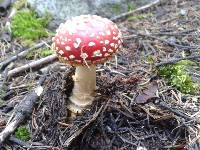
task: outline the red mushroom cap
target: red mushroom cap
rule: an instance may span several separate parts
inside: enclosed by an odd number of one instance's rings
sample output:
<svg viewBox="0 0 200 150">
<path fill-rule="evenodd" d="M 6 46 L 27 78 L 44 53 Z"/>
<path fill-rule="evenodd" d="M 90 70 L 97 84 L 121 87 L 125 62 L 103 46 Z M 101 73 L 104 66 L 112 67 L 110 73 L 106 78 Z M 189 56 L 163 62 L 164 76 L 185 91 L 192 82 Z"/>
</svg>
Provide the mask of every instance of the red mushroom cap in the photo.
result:
<svg viewBox="0 0 200 150">
<path fill-rule="evenodd" d="M 73 65 L 87 65 L 100 63 L 105 61 L 115 53 L 122 45 L 122 35 L 118 28 L 116 24 L 109 20 L 95 15 L 81 15 L 66 21 L 64 24 L 62 23 L 57 30 L 54 38 L 53 36 L 53 48 L 56 52 L 59 58 L 63 61 L 69 63 Z"/>
</svg>

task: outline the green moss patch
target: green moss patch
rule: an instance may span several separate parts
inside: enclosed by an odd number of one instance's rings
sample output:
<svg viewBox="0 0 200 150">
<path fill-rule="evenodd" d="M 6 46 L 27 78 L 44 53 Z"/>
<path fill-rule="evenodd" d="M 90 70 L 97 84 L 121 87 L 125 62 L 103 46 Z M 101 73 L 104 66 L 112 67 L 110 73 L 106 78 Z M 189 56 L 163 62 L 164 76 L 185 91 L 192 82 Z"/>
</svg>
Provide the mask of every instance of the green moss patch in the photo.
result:
<svg viewBox="0 0 200 150">
<path fill-rule="evenodd" d="M 112 9 L 112 10 L 114 13 L 118 13 L 122 10 L 121 9 L 119 4 L 113 4 Z"/>
<path fill-rule="evenodd" d="M 12 21 L 11 30 L 12 28 L 12 33 L 13 37 L 17 37 L 22 39 L 25 40 L 36 40 L 42 37 L 47 37 L 48 35 L 48 33 L 46 29 L 45 29 L 47 26 L 50 20 L 49 15 L 48 17 L 40 18 L 38 16 L 34 11 L 30 10 L 20 10 L 22 11 L 18 11 L 17 14 L 13 17 Z"/>
<path fill-rule="evenodd" d="M 17 128 L 17 129 L 15 133 L 15 136 L 20 139 L 24 141 L 28 141 L 30 138 L 30 134 L 27 128 L 25 127 L 21 127 Z"/>
<path fill-rule="evenodd" d="M 179 61 L 179 62 L 173 65 L 168 65 L 159 69 L 159 74 L 164 77 L 166 78 L 170 85 L 174 86 L 175 87 L 179 90 L 184 93 L 193 94 L 200 92 L 200 89 L 198 83 L 195 83 L 192 79 L 192 78 L 187 71 L 187 68 L 190 66 L 198 65 L 195 62 L 187 60 L 182 60 L 184 61 Z"/>
</svg>

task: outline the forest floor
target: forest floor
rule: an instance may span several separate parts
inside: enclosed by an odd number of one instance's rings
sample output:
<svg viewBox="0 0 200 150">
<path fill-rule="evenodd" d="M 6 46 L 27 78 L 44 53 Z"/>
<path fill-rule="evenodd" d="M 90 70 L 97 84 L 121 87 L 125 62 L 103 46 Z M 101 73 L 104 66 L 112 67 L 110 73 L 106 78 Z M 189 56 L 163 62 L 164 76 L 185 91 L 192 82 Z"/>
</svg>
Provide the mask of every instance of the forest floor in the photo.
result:
<svg viewBox="0 0 200 150">
<path fill-rule="evenodd" d="M 95 101 L 93 105 L 75 118 L 70 118 L 70 113 L 66 110 L 67 101 L 73 87 L 72 75 L 74 74 L 74 68 L 68 65 L 55 61 L 51 64 L 48 64 L 34 68 L 15 74 L 9 72 L 16 68 L 37 60 L 42 58 L 36 53 L 30 58 L 26 57 L 13 62 L 3 69 L 0 83 L 2 87 L 2 92 L 0 104 L 0 132 L 8 125 L 13 114 L 22 111 L 19 106 L 32 90 L 38 86 L 38 82 L 43 79 L 42 87 L 45 89 L 30 114 L 19 126 L 28 128 L 28 140 L 19 139 L 15 131 L 4 143 L 1 149 L 109 149 L 123 149 L 144 150 L 169 149 L 180 150 L 185 149 L 200 150 L 200 93 L 199 89 L 200 81 L 200 71 L 199 67 L 200 59 L 200 0 L 178 0 L 164 3 L 141 12 L 135 13 L 124 20 L 116 22 L 119 27 L 122 31 L 124 38 L 124 48 L 118 53 L 116 57 L 102 65 L 97 66 L 97 87 Z M 3 61 L 25 49 L 18 40 L 1 34 L 1 40 L 0 47 L 1 53 L 0 60 Z M 45 42 L 44 46 L 49 47 L 50 37 L 38 40 L 37 43 Z M 5 26 L 7 15 L 1 18 L 1 27 Z M 26 113 L 25 109 L 22 113 Z"/>
</svg>

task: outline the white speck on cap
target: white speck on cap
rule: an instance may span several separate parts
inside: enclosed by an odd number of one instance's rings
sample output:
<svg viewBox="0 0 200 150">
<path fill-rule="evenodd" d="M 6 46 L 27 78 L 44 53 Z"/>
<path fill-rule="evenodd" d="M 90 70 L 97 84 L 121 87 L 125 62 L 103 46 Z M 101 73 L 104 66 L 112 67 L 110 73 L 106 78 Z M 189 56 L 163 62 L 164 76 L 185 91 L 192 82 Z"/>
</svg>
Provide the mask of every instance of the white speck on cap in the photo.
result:
<svg viewBox="0 0 200 150">
<path fill-rule="evenodd" d="M 84 59 L 85 60 L 88 56 L 88 54 L 86 53 L 81 53 L 80 57 Z"/>
<path fill-rule="evenodd" d="M 109 40 L 105 40 L 105 45 L 108 45 L 110 41 Z"/>
<path fill-rule="evenodd" d="M 104 52 L 107 51 L 106 47 L 103 47 L 103 50 Z"/>
<path fill-rule="evenodd" d="M 118 40 L 118 39 L 117 35 L 116 38 L 114 35 L 113 40 Z"/>
<path fill-rule="evenodd" d="M 88 46 L 93 47 L 91 46 L 95 46 L 95 43 L 93 42 L 89 42 Z"/>
<path fill-rule="evenodd" d="M 69 46 L 65 46 L 65 50 L 68 51 L 72 50 L 71 49 L 71 47 Z"/>
<path fill-rule="evenodd" d="M 113 53 L 113 50 L 111 49 L 109 49 L 108 52 Z"/>
<path fill-rule="evenodd" d="M 76 57 L 74 55 L 70 55 L 69 58 L 70 59 L 74 59 Z"/>
<path fill-rule="evenodd" d="M 81 40 L 80 38 L 76 38 L 76 43 L 73 43 L 74 47 L 77 48 L 80 46 Z"/>
<path fill-rule="evenodd" d="M 82 42 L 80 38 L 76 38 L 76 42 L 80 44 Z"/>
<path fill-rule="evenodd" d="M 60 49 L 58 53 L 61 55 L 63 55 L 65 53 L 61 50 Z"/>
<path fill-rule="evenodd" d="M 113 46 L 116 44 L 112 43 L 110 45 L 111 47 L 115 47 Z"/>
<path fill-rule="evenodd" d="M 96 57 L 101 57 L 102 55 L 101 51 L 99 50 L 97 50 L 93 52 L 93 56 Z"/>
<path fill-rule="evenodd" d="M 107 57 L 111 55 L 109 53 L 105 53 L 104 56 Z"/>
<path fill-rule="evenodd" d="M 78 48 L 79 46 L 79 44 L 75 43 L 73 43 L 74 48 Z"/>
</svg>

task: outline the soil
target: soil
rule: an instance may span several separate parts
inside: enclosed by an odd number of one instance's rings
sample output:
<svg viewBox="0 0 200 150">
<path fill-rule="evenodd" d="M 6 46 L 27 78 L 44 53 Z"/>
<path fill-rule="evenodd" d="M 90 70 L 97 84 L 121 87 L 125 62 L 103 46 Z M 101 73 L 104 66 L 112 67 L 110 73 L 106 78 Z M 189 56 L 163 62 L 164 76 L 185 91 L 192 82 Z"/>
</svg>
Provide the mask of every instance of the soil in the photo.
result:
<svg viewBox="0 0 200 150">
<path fill-rule="evenodd" d="M 196 150 L 200 149 L 199 138 L 199 124 L 200 98 L 199 93 L 191 95 L 182 93 L 174 87 L 168 85 L 165 79 L 161 77 L 157 74 L 157 67 L 161 63 L 182 58 L 183 54 L 187 56 L 195 56 L 200 55 L 199 45 L 200 41 L 200 0 L 179 0 L 166 2 L 149 10 L 133 15 L 152 14 L 152 16 L 147 18 L 131 20 L 127 18 L 124 22 L 116 22 L 123 33 L 124 37 L 124 47 L 117 55 L 117 56 L 105 64 L 97 66 L 97 87 L 95 101 L 92 105 L 81 114 L 71 119 L 70 113 L 66 108 L 73 85 L 72 74 L 73 76 L 75 68 L 58 62 L 51 64 L 44 68 L 28 71 L 6 80 L 2 79 L 1 84 L 5 81 L 4 85 L 6 93 L 2 99 L 3 103 L 0 108 L 1 119 L 0 126 L 0 131 L 4 128 L 16 105 L 33 89 L 37 86 L 37 82 L 41 76 L 45 76 L 44 91 L 33 111 L 30 117 L 22 125 L 27 125 L 30 133 L 30 140 L 26 142 L 15 142 L 7 140 L 1 149 L 52 149 L 91 150 L 101 149 L 107 150 L 114 149 L 153 150 L 163 150 L 167 149 L 180 150 L 187 149 L 192 150 Z M 1 41 L 1 60 L 7 58 L 23 49 L 16 39 L 13 39 L 9 42 Z M 31 61 L 26 59 L 16 60 L 8 69 L 23 65 Z M 191 74 L 196 74 L 195 79 L 200 82 L 199 70 L 190 70 Z M 5 25 L 6 17 L 2 17 L 1 26 Z M 199 64 L 200 58 L 195 58 L 195 61 Z M 151 55 L 153 62 L 147 61 Z M 46 42 L 49 39 L 41 39 Z"/>
</svg>

